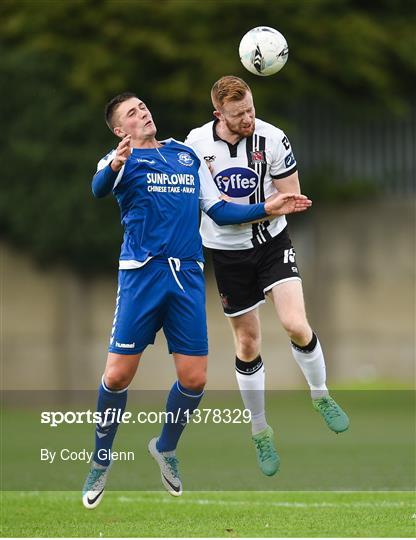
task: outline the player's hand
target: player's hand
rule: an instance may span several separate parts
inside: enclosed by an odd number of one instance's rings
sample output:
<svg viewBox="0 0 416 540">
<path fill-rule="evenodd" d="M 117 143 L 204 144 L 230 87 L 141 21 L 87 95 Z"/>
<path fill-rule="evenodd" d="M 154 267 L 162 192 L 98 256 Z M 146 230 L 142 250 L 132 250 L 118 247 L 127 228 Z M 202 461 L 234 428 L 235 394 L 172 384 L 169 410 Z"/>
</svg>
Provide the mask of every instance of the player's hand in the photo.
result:
<svg viewBox="0 0 416 540">
<path fill-rule="evenodd" d="M 267 215 L 278 216 L 305 211 L 312 205 L 312 201 L 305 196 L 305 195 L 293 193 L 280 193 L 275 196 L 269 198 L 265 204 L 265 210 Z"/>
<path fill-rule="evenodd" d="M 120 142 L 117 147 L 115 156 L 112 161 L 110 165 L 114 172 L 120 171 L 129 157 L 131 153 L 131 135 L 126 135 Z"/>
</svg>

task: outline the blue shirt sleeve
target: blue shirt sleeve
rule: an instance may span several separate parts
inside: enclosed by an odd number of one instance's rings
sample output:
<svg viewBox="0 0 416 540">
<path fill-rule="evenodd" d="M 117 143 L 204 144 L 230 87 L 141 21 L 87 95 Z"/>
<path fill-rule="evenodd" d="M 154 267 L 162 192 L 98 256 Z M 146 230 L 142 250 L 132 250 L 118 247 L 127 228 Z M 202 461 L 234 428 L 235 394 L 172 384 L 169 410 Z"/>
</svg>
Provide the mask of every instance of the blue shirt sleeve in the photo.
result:
<svg viewBox="0 0 416 540">
<path fill-rule="evenodd" d="M 95 197 L 99 198 L 108 195 L 111 191 L 114 185 L 116 179 L 118 175 L 118 172 L 113 171 L 109 164 L 103 168 L 96 173 L 93 178 L 92 183 L 92 190 Z"/>
<path fill-rule="evenodd" d="M 221 226 L 224 225 L 238 224 L 257 220 L 266 217 L 266 213 L 264 209 L 265 203 L 245 205 L 228 202 L 224 201 L 220 201 L 211 207 L 206 213 L 217 224 Z"/>
</svg>

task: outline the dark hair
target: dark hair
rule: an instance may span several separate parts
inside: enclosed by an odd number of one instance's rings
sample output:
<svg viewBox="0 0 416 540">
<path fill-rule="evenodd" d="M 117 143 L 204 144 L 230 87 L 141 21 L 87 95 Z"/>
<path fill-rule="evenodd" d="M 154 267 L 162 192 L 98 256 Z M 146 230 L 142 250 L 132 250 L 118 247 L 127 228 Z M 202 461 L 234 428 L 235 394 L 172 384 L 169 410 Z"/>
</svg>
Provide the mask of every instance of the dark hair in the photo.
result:
<svg viewBox="0 0 416 540">
<path fill-rule="evenodd" d="M 136 94 L 129 92 L 124 92 L 114 97 L 106 104 L 105 109 L 105 119 L 108 126 L 112 132 L 114 127 L 113 122 L 114 113 L 120 104 L 132 98 L 137 98 Z"/>
</svg>

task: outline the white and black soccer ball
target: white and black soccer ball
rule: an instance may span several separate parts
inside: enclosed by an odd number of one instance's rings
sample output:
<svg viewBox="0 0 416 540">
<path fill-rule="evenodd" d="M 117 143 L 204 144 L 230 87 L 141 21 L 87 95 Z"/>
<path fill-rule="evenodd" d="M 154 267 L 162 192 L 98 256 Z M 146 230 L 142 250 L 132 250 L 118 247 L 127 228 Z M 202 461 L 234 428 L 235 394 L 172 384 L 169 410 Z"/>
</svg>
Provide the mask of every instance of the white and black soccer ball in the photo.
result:
<svg viewBox="0 0 416 540">
<path fill-rule="evenodd" d="M 242 64 L 247 70 L 256 75 L 263 76 L 273 75 L 282 69 L 288 58 L 288 46 L 285 37 L 278 31 L 272 28 L 264 26 L 260 26 L 252 29 L 245 34 L 241 40 L 239 47 L 239 53 Z"/>
</svg>

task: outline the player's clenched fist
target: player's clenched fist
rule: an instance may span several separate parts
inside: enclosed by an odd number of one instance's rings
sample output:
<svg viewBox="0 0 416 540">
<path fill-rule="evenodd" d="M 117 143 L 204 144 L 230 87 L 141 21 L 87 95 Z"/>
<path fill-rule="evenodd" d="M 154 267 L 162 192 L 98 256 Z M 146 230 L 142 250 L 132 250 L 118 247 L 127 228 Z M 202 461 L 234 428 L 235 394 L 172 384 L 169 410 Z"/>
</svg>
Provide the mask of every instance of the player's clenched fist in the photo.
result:
<svg viewBox="0 0 416 540">
<path fill-rule="evenodd" d="M 130 155 L 131 151 L 131 135 L 126 135 L 120 142 L 117 147 L 115 156 L 111 164 L 111 168 L 116 172 L 120 170 L 123 166 L 127 160 Z"/>
</svg>

